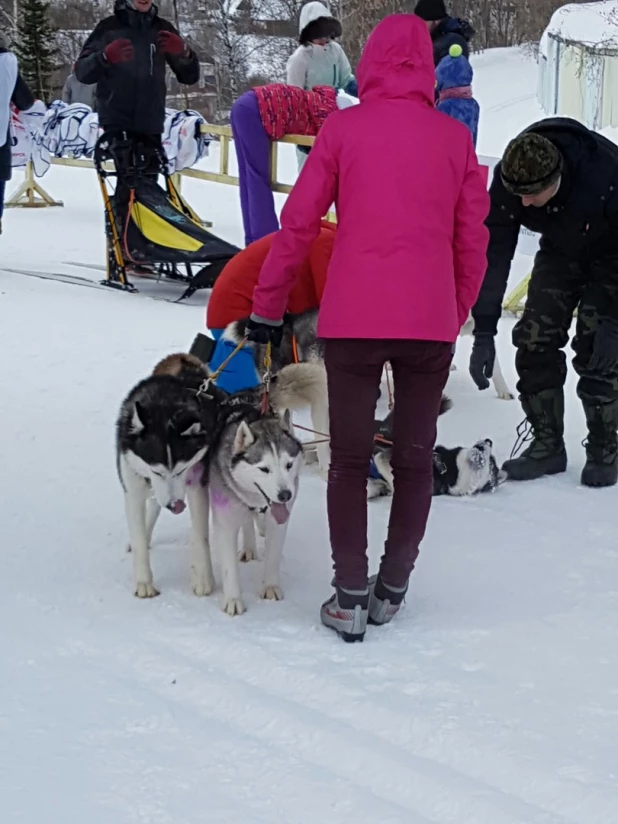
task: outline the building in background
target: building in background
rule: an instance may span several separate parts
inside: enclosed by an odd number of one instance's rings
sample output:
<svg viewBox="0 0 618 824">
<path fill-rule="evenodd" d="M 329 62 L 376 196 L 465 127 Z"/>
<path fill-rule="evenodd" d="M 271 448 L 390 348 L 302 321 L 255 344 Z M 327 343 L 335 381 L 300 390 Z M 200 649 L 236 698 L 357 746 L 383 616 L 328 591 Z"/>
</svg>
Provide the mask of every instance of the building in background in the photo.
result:
<svg viewBox="0 0 618 824">
<path fill-rule="evenodd" d="M 618 0 L 604 0 L 599 2 L 566 5 L 555 12 L 540 41 L 538 99 L 547 115 L 559 115 L 575 118 L 590 128 L 597 130 L 618 126 Z"/>
</svg>

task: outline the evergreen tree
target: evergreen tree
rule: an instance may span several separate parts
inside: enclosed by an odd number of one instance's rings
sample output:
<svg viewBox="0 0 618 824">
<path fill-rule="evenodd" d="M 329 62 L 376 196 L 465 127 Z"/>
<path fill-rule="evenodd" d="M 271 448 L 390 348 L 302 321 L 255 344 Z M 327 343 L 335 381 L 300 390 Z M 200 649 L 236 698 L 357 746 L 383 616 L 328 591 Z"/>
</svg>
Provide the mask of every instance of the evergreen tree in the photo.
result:
<svg viewBox="0 0 618 824">
<path fill-rule="evenodd" d="M 19 21 L 17 31 L 17 41 L 14 45 L 14 50 L 19 62 L 20 71 L 35 97 L 47 103 L 50 95 L 52 74 L 55 67 L 55 59 L 57 52 L 55 43 L 56 33 L 50 22 L 49 11 L 49 3 L 44 0 L 21 0 Z"/>
</svg>

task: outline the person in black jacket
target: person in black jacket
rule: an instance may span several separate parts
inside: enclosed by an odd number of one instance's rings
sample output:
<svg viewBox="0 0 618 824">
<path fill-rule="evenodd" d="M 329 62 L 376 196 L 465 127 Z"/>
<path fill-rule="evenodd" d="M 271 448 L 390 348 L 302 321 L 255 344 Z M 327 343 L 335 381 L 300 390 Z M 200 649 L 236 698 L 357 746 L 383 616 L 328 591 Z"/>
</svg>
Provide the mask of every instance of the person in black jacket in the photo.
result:
<svg viewBox="0 0 618 824">
<path fill-rule="evenodd" d="M 191 85 L 197 83 L 199 78 L 199 64 L 197 56 L 184 42 L 172 24 L 158 16 L 158 10 L 151 0 L 117 0 L 113 15 L 99 23 L 87 40 L 75 67 L 75 75 L 82 84 L 97 84 L 96 95 L 100 125 L 106 131 L 128 132 L 142 136 L 160 136 L 163 130 L 165 115 L 166 81 L 165 77 L 166 65 L 170 66 L 180 83 Z"/>
<path fill-rule="evenodd" d="M 566 471 L 567 459 L 564 442 L 564 386 L 567 370 L 564 351 L 575 311 L 579 314 L 572 346 L 575 353 L 573 364 L 579 377 L 578 391 L 588 423 L 587 460 L 581 476 L 582 485 L 597 487 L 615 485 L 618 474 L 618 146 L 569 118 L 551 118 L 533 125 L 509 144 L 501 162 L 497 165 L 490 191 L 491 209 L 487 222 L 490 233 L 487 273 L 474 310 L 475 336 L 469 372 L 480 389 L 487 388 L 495 357 L 494 337 L 521 226 L 541 235 L 539 251 L 535 259 L 524 314 L 513 330 L 520 399 L 534 439 L 521 456 L 506 462 L 504 469 L 512 480 L 526 480 Z"/>
<path fill-rule="evenodd" d="M 432 39 L 434 52 L 434 65 L 438 65 L 442 59 L 448 55 L 452 45 L 460 45 L 464 58 L 469 59 L 470 49 L 469 44 L 475 32 L 472 26 L 466 21 L 448 15 L 444 0 L 418 0 L 414 10 L 415 14 L 426 22 Z"/>
<path fill-rule="evenodd" d="M 0 32 L 0 235 L 2 231 L 2 221 L 6 184 L 12 177 L 12 150 L 10 132 L 10 103 L 22 111 L 29 109 L 35 103 L 33 95 L 19 72 L 16 57 L 8 49 L 7 43 Z"/>
</svg>

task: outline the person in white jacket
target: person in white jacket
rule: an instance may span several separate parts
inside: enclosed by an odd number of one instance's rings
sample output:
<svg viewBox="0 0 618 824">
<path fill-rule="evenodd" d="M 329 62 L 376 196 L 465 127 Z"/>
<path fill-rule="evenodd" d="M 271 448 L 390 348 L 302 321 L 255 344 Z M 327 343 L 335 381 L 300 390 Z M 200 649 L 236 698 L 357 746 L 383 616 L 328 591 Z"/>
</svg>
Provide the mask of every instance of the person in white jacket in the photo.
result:
<svg viewBox="0 0 618 824">
<path fill-rule="evenodd" d="M 300 13 L 299 30 L 299 39 L 300 45 L 288 61 L 286 83 L 310 91 L 316 86 L 329 86 L 356 96 L 356 86 L 350 63 L 341 45 L 335 40 L 342 36 L 342 27 L 340 22 L 332 16 L 327 6 L 321 2 L 309 2 L 303 6 Z M 297 148 L 298 165 L 300 171 L 308 153 Z"/>
</svg>

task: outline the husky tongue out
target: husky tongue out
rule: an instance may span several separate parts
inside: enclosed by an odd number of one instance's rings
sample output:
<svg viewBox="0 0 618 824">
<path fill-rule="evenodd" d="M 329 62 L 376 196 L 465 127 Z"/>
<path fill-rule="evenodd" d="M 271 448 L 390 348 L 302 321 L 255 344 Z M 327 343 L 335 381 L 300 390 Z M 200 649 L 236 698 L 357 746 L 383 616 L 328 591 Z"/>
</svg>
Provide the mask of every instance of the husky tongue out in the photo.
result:
<svg viewBox="0 0 618 824">
<path fill-rule="evenodd" d="M 287 505 L 282 503 L 272 503 L 270 506 L 270 510 L 275 520 L 278 525 L 282 525 L 286 523 L 288 519 L 290 514 Z"/>
<path fill-rule="evenodd" d="M 167 509 L 176 515 L 181 514 L 185 510 L 186 506 L 183 500 L 179 499 L 170 503 L 167 507 Z"/>
</svg>

